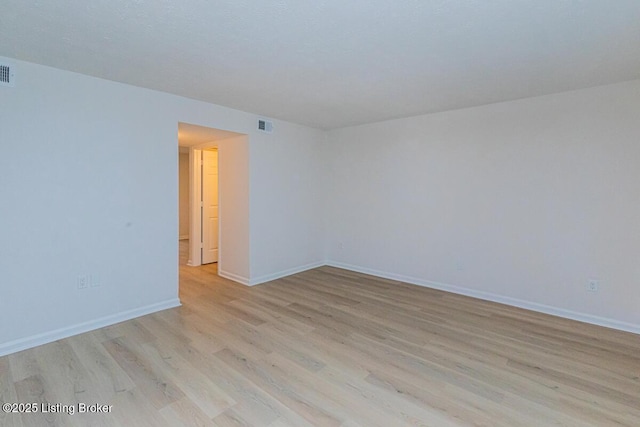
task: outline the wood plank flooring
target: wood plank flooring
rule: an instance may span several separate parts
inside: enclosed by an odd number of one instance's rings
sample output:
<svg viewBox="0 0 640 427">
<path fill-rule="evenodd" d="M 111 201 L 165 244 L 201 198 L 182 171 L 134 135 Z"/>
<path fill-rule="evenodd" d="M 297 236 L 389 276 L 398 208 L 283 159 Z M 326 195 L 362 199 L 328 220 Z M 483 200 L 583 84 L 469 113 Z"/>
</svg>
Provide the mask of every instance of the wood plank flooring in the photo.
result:
<svg viewBox="0 0 640 427">
<path fill-rule="evenodd" d="M 103 414 L 54 413 L 8 414 L 0 412 L 0 426 L 395 426 L 408 425 L 441 426 L 640 426 L 640 336 L 328 267 L 324 267 L 251 288 L 217 277 L 215 265 L 193 268 L 185 266 L 183 256 L 180 269 L 180 294 L 183 306 L 0 358 L 0 401 L 5 402 L 33 402 L 76 406 L 79 402 L 112 405 L 111 412 Z"/>
</svg>

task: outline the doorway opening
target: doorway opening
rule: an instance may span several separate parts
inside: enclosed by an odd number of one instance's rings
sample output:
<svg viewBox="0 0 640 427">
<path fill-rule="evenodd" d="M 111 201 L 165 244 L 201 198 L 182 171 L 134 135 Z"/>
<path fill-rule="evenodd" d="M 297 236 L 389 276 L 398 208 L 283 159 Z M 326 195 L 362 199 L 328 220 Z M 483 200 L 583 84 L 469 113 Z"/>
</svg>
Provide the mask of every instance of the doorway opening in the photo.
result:
<svg viewBox="0 0 640 427">
<path fill-rule="evenodd" d="M 248 285 L 249 275 L 249 180 L 248 135 L 214 128 L 184 123 L 178 123 L 178 135 L 181 197 L 180 198 L 180 222 L 179 242 L 180 264 L 193 267 L 209 264 L 217 263 L 217 275 Z M 188 198 L 183 194 L 188 187 Z M 186 208 L 184 200 L 188 200 Z"/>
</svg>

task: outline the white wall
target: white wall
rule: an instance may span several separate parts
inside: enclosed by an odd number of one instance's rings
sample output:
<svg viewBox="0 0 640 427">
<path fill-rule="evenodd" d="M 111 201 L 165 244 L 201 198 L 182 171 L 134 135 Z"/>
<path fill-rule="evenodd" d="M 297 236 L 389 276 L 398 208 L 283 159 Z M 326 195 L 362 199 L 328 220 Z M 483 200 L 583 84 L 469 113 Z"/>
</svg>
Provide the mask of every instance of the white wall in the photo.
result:
<svg viewBox="0 0 640 427">
<path fill-rule="evenodd" d="M 177 304 L 177 269 L 178 199 L 177 123 L 182 122 L 248 134 L 248 142 L 231 149 L 244 152 L 243 187 L 249 190 L 238 202 L 249 207 L 239 223 L 235 250 L 248 256 L 234 258 L 228 269 L 255 284 L 323 263 L 326 256 L 332 263 L 433 286 L 456 285 L 458 291 L 556 310 L 592 321 L 603 319 L 620 328 L 640 328 L 640 261 L 640 194 L 638 161 L 640 157 L 640 81 L 340 130 L 327 133 L 275 120 L 273 135 L 255 132 L 257 116 L 206 103 L 14 60 L 18 74 L 16 88 L 0 87 L 0 169 L 0 355 Z M 91 275 L 99 287 L 77 290 L 78 275 Z M 600 279 L 601 291 L 595 295 L 584 290 L 587 278 Z"/>
<path fill-rule="evenodd" d="M 332 264 L 421 284 L 438 287 L 640 332 L 640 80 L 621 84 L 337 130 L 329 133 L 325 149 L 328 228 L 327 255 Z M 600 293 L 589 293 L 584 286 L 591 277 L 600 281 Z"/>
<path fill-rule="evenodd" d="M 182 238 L 188 237 L 189 233 L 190 221 L 189 198 L 189 153 L 180 153 L 179 156 L 179 203 L 179 237 Z"/>
<path fill-rule="evenodd" d="M 264 143 L 252 145 L 250 160 L 251 164 L 251 201 L 250 208 L 251 216 L 251 283 L 255 284 L 324 264 L 324 227 L 323 220 L 327 208 L 322 203 L 322 178 L 325 172 L 320 149 L 324 139 L 324 132 L 316 131 L 310 136 L 316 145 L 302 142 L 310 138 L 308 129 L 301 126 L 290 126 L 283 128 L 276 121 L 273 135 L 267 135 Z M 299 141 L 302 143 L 292 144 L 286 141 Z M 285 238 L 296 235 L 296 239 Z"/>
<path fill-rule="evenodd" d="M 249 222 L 251 213 L 249 209 L 250 172 L 249 151 L 249 141 L 246 135 L 218 141 L 219 165 L 219 208 L 220 232 L 219 273 L 225 277 L 241 279 L 243 283 L 250 281 L 250 243 L 251 239 Z"/>
<path fill-rule="evenodd" d="M 257 116 L 197 101 L 45 67 L 16 60 L 17 84 L 14 88 L 0 87 L 0 98 L 6 107 L 0 110 L 0 348 L 2 354 L 177 304 L 178 167 L 177 154 L 177 124 L 183 122 L 249 134 L 250 188 L 251 237 L 244 244 L 252 249 L 250 261 L 261 275 L 273 275 L 321 261 L 321 253 L 297 250 L 311 238 L 321 240 L 321 234 L 309 236 L 301 220 L 291 228 L 282 227 L 283 216 L 265 204 L 264 195 L 255 193 L 265 189 L 256 179 L 278 182 L 287 181 L 292 171 L 305 171 L 304 184 L 285 187 L 269 186 L 270 197 L 298 212 L 316 214 L 314 200 L 308 196 L 306 181 L 315 181 L 311 156 L 293 163 L 265 153 L 272 145 L 277 152 L 319 151 L 318 131 L 278 121 L 272 136 L 255 131 Z M 273 224 L 280 230 L 277 245 L 264 241 L 270 234 L 257 229 L 261 223 Z M 78 275 L 91 275 L 100 287 L 77 290 Z M 273 255 L 261 252 L 266 247 L 278 249 L 280 262 L 271 266 L 264 261 Z M 253 275 L 253 265 L 245 270 Z"/>
</svg>

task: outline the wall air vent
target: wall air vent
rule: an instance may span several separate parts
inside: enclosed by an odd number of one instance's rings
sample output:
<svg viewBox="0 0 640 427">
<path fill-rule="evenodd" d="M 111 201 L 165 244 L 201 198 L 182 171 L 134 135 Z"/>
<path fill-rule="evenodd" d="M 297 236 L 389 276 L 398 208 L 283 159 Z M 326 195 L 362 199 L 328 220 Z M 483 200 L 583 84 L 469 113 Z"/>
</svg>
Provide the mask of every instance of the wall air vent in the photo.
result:
<svg viewBox="0 0 640 427">
<path fill-rule="evenodd" d="M 15 84 L 15 66 L 11 64 L 5 63 L 0 62 L 0 86 L 8 86 L 13 87 Z"/>
<path fill-rule="evenodd" d="M 273 123 L 262 119 L 258 119 L 258 130 L 267 133 L 272 133 L 273 129 Z"/>
</svg>

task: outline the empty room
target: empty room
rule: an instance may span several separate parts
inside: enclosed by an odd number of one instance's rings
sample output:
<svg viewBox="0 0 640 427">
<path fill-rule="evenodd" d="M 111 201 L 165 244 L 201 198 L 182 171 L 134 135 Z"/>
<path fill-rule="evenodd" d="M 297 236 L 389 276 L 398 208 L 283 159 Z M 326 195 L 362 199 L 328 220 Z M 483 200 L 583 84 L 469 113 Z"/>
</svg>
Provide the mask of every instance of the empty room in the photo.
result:
<svg viewBox="0 0 640 427">
<path fill-rule="evenodd" d="M 0 426 L 640 426 L 640 2 L 592 0 L 286 1 L 47 1 L 3 0 L 0 30 Z"/>
</svg>

